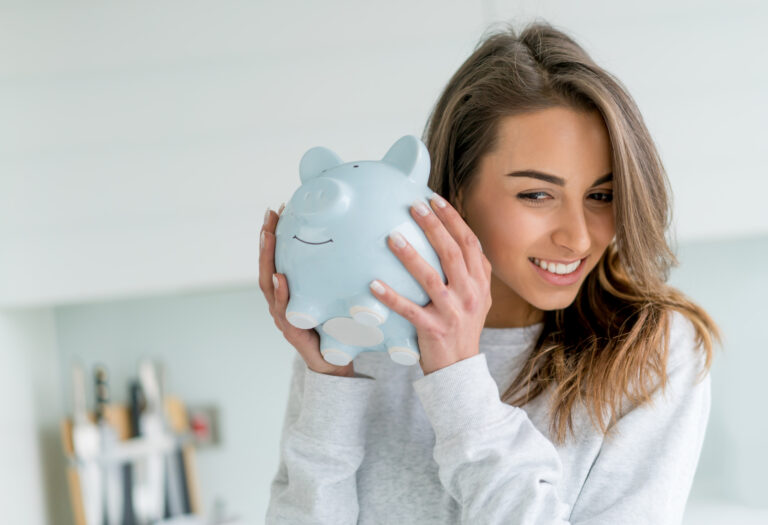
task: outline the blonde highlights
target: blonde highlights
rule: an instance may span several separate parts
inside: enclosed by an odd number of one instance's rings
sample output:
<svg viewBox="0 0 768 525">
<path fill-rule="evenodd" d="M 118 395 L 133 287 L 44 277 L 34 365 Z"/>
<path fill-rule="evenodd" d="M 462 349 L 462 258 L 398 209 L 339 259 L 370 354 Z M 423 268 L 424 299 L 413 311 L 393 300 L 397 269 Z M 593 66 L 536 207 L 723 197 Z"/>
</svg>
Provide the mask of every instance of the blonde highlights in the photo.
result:
<svg viewBox="0 0 768 525">
<path fill-rule="evenodd" d="M 551 432 L 558 444 L 564 443 L 569 428 L 573 433 L 572 410 L 577 403 L 584 403 L 595 426 L 606 434 L 621 412 L 625 395 L 633 406 L 649 402 L 653 393 L 666 385 L 670 314 L 674 309 L 693 322 L 698 347 L 706 356 L 701 378 L 711 366 L 713 339 L 722 340 L 717 325 L 703 309 L 666 283 L 670 267 L 679 265 L 665 235 L 671 223 L 671 192 L 665 169 L 637 106 L 620 81 L 598 66 L 574 40 L 548 23 L 538 21 L 518 33 L 510 25 L 486 35 L 445 86 L 427 121 L 423 138 L 432 159 L 429 187 L 457 206 L 473 182 L 481 159 L 497 147 L 498 123 L 504 117 L 559 106 L 600 113 L 608 131 L 612 149 L 616 237 L 587 278 L 572 304 L 561 310 L 545 311 L 543 329 L 519 374 L 502 396 L 502 400 L 513 405 L 524 405 L 551 387 Z"/>
</svg>

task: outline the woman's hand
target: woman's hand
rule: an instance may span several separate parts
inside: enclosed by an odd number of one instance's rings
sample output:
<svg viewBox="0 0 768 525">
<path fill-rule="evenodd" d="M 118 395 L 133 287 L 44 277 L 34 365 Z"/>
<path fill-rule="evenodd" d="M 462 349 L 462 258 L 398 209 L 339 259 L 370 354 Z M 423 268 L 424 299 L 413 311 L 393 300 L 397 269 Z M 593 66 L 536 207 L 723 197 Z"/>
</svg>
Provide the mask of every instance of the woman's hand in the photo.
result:
<svg viewBox="0 0 768 525">
<path fill-rule="evenodd" d="M 386 306 L 406 319 L 416 327 L 420 354 L 420 365 L 425 375 L 478 354 L 479 350 L 479 340 L 491 302 L 490 286 L 491 264 L 482 252 L 478 239 L 456 210 L 440 196 L 435 194 L 431 201 L 434 214 L 423 204 L 425 215 L 418 213 L 416 207 L 411 207 L 411 214 L 423 230 L 439 257 L 448 282 L 443 284 L 440 274 L 419 255 L 407 241 L 405 247 L 398 247 L 391 235 L 388 242 L 390 248 L 431 298 L 431 302 L 423 307 L 401 296 L 383 282 L 383 292 L 377 291 L 372 282 L 371 289 L 374 296 Z"/>
<path fill-rule="evenodd" d="M 289 298 L 288 284 L 285 276 L 276 273 L 274 261 L 275 239 L 275 231 L 283 205 L 277 213 L 268 208 L 261 233 L 259 263 L 259 285 L 266 298 L 275 324 L 289 343 L 295 347 L 309 368 L 316 372 L 332 375 L 354 377 L 354 367 L 352 362 L 344 366 L 333 365 L 324 360 L 320 351 L 320 339 L 318 333 L 313 329 L 300 329 L 290 324 L 286 319 L 285 314 Z"/>
</svg>

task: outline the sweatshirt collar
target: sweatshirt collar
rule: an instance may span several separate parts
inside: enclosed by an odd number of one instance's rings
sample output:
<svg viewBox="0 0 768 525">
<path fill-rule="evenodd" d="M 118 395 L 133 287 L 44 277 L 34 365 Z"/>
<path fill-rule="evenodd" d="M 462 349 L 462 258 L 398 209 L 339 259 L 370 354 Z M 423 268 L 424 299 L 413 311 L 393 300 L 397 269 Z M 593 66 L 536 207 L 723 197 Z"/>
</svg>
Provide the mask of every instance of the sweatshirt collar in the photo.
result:
<svg viewBox="0 0 768 525">
<path fill-rule="evenodd" d="M 484 327 L 480 335 L 479 345 L 482 347 L 493 346 L 527 345 L 536 339 L 543 328 L 544 322 L 540 322 L 525 327 L 503 328 L 492 328 Z"/>
</svg>

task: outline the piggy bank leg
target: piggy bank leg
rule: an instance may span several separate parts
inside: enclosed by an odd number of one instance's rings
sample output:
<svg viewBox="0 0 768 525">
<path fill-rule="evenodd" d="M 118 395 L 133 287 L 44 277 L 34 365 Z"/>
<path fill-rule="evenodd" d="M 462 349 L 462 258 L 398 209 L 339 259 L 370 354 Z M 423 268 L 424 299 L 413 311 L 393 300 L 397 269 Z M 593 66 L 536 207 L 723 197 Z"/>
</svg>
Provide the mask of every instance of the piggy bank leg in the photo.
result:
<svg viewBox="0 0 768 525">
<path fill-rule="evenodd" d="M 410 366 L 419 362 L 420 356 L 416 339 L 415 337 L 399 337 L 386 338 L 385 345 L 392 361 L 402 365 Z"/>
<path fill-rule="evenodd" d="M 347 301 L 349 314 L 358 323 L 367 326 L 377 326 L 383 324 L 386 320 L 389 314 L 389 309 L 369 294 L 361 294 L 351 298 Z"/>
<path fill-rule="evenodd" d="M 306 301 L 291 297 L 286 308 L 286 318 L 289 323 L 298 328 L 307 329 L 313 328 L 320 324 L 320 319 L 323 319 L 321 309 Z"/>
<path fill-rule="evenodd" d="M 323 357 L 327 362 L 337 366 L 344 366 L 350 363 L 360 352 L 360 348 L 344 344 L 335 339 L 323 331 L 320 331 L 320 350 Z"/>
</svg>

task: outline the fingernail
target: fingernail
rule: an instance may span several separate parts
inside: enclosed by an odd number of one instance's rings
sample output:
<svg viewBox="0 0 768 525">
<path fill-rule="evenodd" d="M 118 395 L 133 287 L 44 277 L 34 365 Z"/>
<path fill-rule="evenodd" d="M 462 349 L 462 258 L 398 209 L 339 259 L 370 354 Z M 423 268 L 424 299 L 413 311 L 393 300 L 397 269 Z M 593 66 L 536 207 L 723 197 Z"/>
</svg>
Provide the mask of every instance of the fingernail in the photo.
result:
<svg viewBox="0 0 768 525">
<path fill-rule="evenodd" d="M 424 216 L 426 216 L 429 212 L 429 210 L 425 204 L 421 201 L 417 200 L 412 203 L 413 206 L 419 215 Z"/>
<path fill-rule="evenodd" d="M 374 280 L 370 283 L 370 287 L 375 291 L 380 294 L 384 293 L 385 289 L 381 283 L 377 280 Z"/>
<path fill-rule="evenodd" d="M 285 203 L 283 202 L 280 207 L 278 213 L 278 215 L 282 215 L 281 214 L 285 207 Z"/>
<path fill-rule="evenodd" d="M 446 202 L 441 196 L 436 193 L 432 193 L 431 199 L 439 208 L 443 208 L 446 206 Z"/>
<path fill-rule="evenodd" d="M 271 210 L 272 209 L 268 207 L 265 213 L 264 218 L 264 224 L 265 226 L 269 218 L 269 213 Z"/>
<path fill-rule="evenodd" d="M 406 242 L 404 237 L 398 232 L 391 232 L 390 237 L 398 248 L 402 248 L 406 246 Z"/>
<path fill-rule="evenodd" d="M 273 284 L 275 289 L 277 289 L 279 286 L 279 281 L 275 273 L 274 275 L 273 273 L 272 278 Z"/>
<path fill-rule="evenodd" d="M 261 231 L 260 240 L 260 248 L 263 249 L 265 241 L 265 234 L 264 230 Z"/>
</svg>

